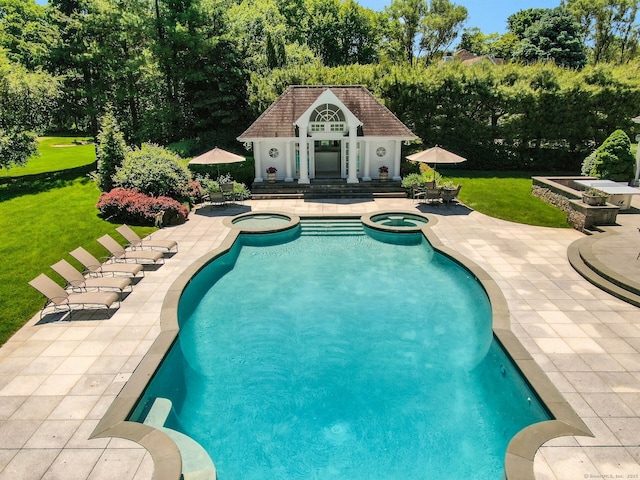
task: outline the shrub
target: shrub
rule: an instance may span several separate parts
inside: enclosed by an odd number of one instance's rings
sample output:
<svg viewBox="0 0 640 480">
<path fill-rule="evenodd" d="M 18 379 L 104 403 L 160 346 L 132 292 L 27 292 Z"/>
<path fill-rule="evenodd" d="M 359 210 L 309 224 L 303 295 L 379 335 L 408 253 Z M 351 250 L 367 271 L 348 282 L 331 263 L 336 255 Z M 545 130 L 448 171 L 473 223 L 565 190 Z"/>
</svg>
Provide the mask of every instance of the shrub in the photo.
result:
<svg viewBox="0 0 640 480">
<path fill-rule="evenodd" d="M 588 156 L 583 160 L 581 168 L 581 174 L 584 176 L 590 176 L 593 174 L 590 172 L 594 171 L 596 160 L 597 159 L 596 150 Z"/>
<path fill-rule="evenodd" d="M 152 197 L 131 189 L 115 188 L 109 192 L 102 194 L 96 206 L 100 211 L 103 218 L 138 225 L 153 225 L 157 213 L 164 210 L 164 224 L 175 224 L 184 223 L 188 215 L 187 208 L 174 199 L 164 196 Z"/>
<path fill-rule="evenodd" d="M 194 180 L 189 183 L 187 192 L 191 205 L 201 203 L 206 192 L 205 189 L 199 180 Z"/>
<path fill-rule="evenodd" d="M 135 190 L 154 197 L 165 196 L 180 200 L 186 197 L 191 174 L 188 169 L 179 163 L 180 157 L 176 154 L 164 148 L 154 144 L 143 144 L 140 148 L 128 152 L 122 165 L 118 168 L 113 180 L 115 186 Z"/>
<path fill-rule="evenodd" d="M 635 170 L 635 160 L 631 151 L 631 143 L 629 138 L 625 132 L 621 130 L 616 130 L 609 136 L 595 152 L 586 158 L 583 162 L 582 172 L 584 173 L 587 167 L 591 165 L 588 175 L 595 177 L 617 181 L 630 181 L 633 179 Z"/>
</svg>

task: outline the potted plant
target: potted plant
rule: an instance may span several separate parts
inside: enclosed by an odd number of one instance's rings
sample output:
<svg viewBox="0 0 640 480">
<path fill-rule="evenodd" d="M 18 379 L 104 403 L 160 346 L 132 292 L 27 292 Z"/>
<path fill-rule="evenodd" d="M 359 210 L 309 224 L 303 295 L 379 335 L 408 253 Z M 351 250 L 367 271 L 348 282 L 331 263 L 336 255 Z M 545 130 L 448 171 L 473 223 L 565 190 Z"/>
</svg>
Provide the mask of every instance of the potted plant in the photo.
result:
<svg viewBox="0 0 640 480">
<path fill-rule="evenodd" d="M 584 190 L 582 194 L 582 201 L 586 204 L 592 206 L 603 206 L 608 202 L 609 194 L 595 188 L 589 188 Z"/>
<path fill-rule="evenodd" d="M 440 184 L 441 197 L 444 203 L 448 204 L 455 199 L 458 194 L 460 190 L 460 186 L 455 184 L 451 181 L 445 181 Z"/>
<path fill-rule="evenodd" d="M 388 177 L 388 167 L 383 165 L 384 166 L 379 167 L 379 180 L 385 182 L 383 181 L 387 181 Z"/>
<path fill-rule="evenodd" d="M 268 182 L 273 183 L 276 181 L 276 174 L 277 170 L 275 167 L 271 166 L 266 169 Z"/>
</svg>

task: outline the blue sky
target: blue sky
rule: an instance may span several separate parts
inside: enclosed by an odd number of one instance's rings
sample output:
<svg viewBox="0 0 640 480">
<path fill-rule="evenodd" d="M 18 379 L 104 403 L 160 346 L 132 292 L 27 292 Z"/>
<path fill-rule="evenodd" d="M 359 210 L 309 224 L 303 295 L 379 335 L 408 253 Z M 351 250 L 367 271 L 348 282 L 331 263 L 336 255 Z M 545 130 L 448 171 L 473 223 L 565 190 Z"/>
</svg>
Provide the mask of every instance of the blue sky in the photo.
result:
<svg viewBox="0 0 640 480">
<path fill-rule="evenodd" d="M 450 0 L 457 5 L 466 6 L 469 16 L 464 28 L 479 27 L 483 33 L 487 34 L 496 32 L 501 33 L 506 33 L 506 19 L 512 14 L 518 11 L 530 8 L 554 8 L 560 5 L 560 0 Z M 378 11 L 384 10 L 386 6 L 390 5 L 391 0 L 355 0 L 363 6 Z"/>
</svg>

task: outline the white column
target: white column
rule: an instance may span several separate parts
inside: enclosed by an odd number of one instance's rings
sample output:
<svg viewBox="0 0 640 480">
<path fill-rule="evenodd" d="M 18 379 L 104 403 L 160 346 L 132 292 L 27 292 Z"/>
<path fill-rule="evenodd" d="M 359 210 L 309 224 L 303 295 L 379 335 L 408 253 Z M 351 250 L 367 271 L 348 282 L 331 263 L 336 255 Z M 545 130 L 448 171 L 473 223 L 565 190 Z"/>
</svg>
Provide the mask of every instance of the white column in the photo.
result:
<svg viewBox="0 0 640 480">
<path fill-rule="evenodd" d="M 357 127 L 349 127 L 349 158 L 348 162 L 347 169 L 348 174 L 347 183 L 359 183 L 357 176 Z"/>
<path fill-rule="evenodd" d="M 254 159 L 255 167 L 255 177 L 254 182 L 263 182 L 262 172 L 261 151 L 261 146 L 259 141 L 254 141 L 253 144 Z"/>
<path fill-rule="evenodd" d="M 401 156 L 401 144 L 402 144 L 401 140 L 395 140 L 395 154 L 393 170 L 391 173 L 393 180 L 397 181 L 401 180 L 400 172 Z"/>
<path fill-rule="evenodd" d="M 308 184 L 310 183 L 308 171 L 308 150 L 307 127 L 299 127 L 299 143 L 300 165 L 300 177 L 297 182 L 300 184 Z"/>
<path fill-rule="evenodd" d="M 293 182 L 292 174 L 293 164 L 295 158 L 291 151 L 295 148 L 295 141 L 291 140 L 285 144 L 284 154 L 285 156 L 285 166 L 286 164 L 285 173 L 285 182 Z"/>
<path fill-rule="evenodd" d="M 365 145 L 364 152 L 365 150 L 364 157 L 364 167 L 362 175 L 362 181 L 371 181 L 370 170 L 370 156 L 371 142 L 368 140 L 363 140 Z"/>
</svg>

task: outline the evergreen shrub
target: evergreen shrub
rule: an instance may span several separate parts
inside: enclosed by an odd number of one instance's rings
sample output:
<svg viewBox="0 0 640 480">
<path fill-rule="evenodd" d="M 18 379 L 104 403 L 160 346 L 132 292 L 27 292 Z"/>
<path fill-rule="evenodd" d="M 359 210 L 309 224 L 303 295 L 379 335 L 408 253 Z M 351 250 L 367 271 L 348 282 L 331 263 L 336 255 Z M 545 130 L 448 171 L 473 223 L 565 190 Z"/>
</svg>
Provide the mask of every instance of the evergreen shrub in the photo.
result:
<svg viewBox="0 0 640 480">
<path fill-rule="evenodd" d="M 582 169 L 582 173 L 599 178 L 617 181 L 630 181 L 633 179 L 635 170 L 635 160 L 631 151 L 631 143 L 629 138 L 625 132 L 621 130 L 616 130 L 604 141 L 600 147 L 583 161 Z"/>
</svg>

